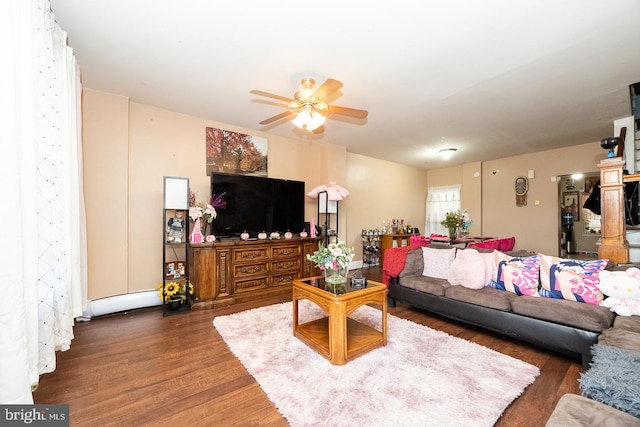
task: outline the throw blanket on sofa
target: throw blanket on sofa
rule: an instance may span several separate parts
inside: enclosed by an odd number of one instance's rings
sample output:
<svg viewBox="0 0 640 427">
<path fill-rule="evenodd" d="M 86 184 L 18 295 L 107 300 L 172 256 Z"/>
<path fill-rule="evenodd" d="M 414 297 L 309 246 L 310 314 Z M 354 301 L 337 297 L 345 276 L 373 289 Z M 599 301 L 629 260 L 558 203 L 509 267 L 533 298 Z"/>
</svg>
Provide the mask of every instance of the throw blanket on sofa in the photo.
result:
<svg viewBox="0 0 640 427">
<path fill-rule="evenodd" d="M 382 279 L 384 284 L 388 286 L 389 285 L 390 277 L 397 277 L 403 269 L 408 251 L 412 248 L 409 246 L 403 246 L 405 247 L 393 248 L 389 248 L 385 250 L 384 255 Z"/>
</svg>

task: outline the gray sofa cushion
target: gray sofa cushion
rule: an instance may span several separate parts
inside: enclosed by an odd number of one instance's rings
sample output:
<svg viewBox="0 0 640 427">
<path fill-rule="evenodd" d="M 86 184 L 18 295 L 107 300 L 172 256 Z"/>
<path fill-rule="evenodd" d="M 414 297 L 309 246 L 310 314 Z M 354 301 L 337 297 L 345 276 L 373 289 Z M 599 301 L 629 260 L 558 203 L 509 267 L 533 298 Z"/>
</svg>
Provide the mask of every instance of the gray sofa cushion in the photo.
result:
<svg viewBox="0 0 640 427">
<path fill-rule="evenodd" d="M 626 413 L 599 402 L 574 394 L 565 394 L 560 399 L 555 409 L 546 424 L 546 427 L 580 427 L 591 426 L 608 427 L 637 426 L 640 424 L 640 420 Z"/>
<path fill-rule="evenodd" d="M 640 316 L 616 316 L 613 324 L 614 328 L 620 328 L 628 330 L 634 332 L 640 333 Z"/>
<path fill-rule="evenodd" d="M 401 278 L 409 276 L 421 276 L 423 272 L 424 268 L 423 251 L 419 248 L 417 249 L 409 250 L 407 254 L 404 267 L 398 276 Z M 403 283 L 404 286 L 404 280 Z"/>
<path fill-rule="evenodd" d="M 640 333 L 617 327 L 606 329 L 598 338 L 598 344 L 616 347 L 640 354 Z"/>
<path fill-rule="evenodd" d="M 445 279 L 441 279 L 423 276 L 409 276 L 401 278 L 401 285 L 409 288 L 439 296 L 444 296 L 447 288 L 451 287 L 451 284 Z"/>
<path fill-rule="evenodd" d="M 594 332 L 602 332 L 611 326 L 615 315 L 608 308 L 594 305 L 567 300 L 526 296 L 519 296 L 511 301 L 511 305 L 513 312 L 519 314 L 581 329 Z"/>
<path fill-rule="evenodd" d="M 461 286 L 451 286 L 445 289 L 445 296 L 452 299 L 482 306 L 507 312 L 511 311 L 511 301 L 514 299 L 519 297 L 512 293 L 490 288 L 475 289 L 471 289 Z"/>
</svg>

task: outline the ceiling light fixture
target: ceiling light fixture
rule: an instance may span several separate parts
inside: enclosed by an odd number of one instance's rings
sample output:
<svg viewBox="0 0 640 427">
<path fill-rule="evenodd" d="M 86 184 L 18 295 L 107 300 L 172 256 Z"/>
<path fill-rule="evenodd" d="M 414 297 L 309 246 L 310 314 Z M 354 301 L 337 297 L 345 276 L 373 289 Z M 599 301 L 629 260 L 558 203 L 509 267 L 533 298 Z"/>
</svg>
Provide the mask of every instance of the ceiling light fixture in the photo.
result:
<svg viewBox="0 0 640 427">
<path fill-rule="evenodd" d="M 299 112 L 297 116 L 293 121 L 294 124 L 301 129 L 309 131 L 312 131 L 323 125 L 326 119 L 326 117 L 321 114 L 313 109 L 312 105 L 304 105 L 304 108 Z"/>
<path fill-rule="evenodd" d="M 445 149 L 439 150 L 439 153 L 443 159 L 447 160 L 451 158 L 455 153 L 458 150 L 455 148 L 447 148 Z"/>
</svg>

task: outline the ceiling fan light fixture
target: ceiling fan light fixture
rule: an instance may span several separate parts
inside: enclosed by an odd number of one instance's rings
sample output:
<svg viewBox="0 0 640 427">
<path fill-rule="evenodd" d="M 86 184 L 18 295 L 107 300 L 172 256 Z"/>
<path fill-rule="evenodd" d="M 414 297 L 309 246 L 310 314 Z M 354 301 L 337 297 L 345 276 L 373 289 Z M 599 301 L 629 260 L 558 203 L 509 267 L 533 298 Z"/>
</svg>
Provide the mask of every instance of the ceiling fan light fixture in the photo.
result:
<svg viewBox="0 0 640 427">
<path fill-rule="evenodd" d="M 309 131 L 312 131 L 323 125 L 326 119 L 326 117 L 319 113 L 315 111 L 305 108 L 299 113 L 293 121 L 294 124 L 301 129 Z"/>
<path fill-rule="evenodd" d="M 447 160 L 451 158 L 455 153 L 458 150 L 455 148 L 448 148 L 444 149 L 438 150 L 441 157 L 445 160 Z"/>
</svg>

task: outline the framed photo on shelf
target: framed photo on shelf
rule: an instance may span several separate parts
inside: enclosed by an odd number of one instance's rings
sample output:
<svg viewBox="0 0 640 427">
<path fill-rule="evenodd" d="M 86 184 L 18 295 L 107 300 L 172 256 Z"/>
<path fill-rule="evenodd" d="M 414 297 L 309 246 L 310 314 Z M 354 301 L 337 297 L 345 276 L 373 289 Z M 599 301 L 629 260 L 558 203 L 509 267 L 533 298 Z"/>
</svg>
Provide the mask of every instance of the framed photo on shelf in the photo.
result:
<svg viewBox="0 0 640 427">
<path fill-rule="evenodd" d="M 563 215 L 573 215 L 573 221 L 576 222 L 580 221 L 580 200 L 578 191 L 574 191 L 572 192 L 565 192 L 563 195 Z"/>
<path fill-rule="evenodd" d="M 178 262 L 177 263 L 176 270 L 176 274 L 179 276 L 185 276 L 185 263 L 180 261 Z"/>
<path fill-rule="evenodd" d="M 165 262 L 165 277 L 174 277 L 176 273 L 176 263 L 174 262 Z"/>
</svg>

